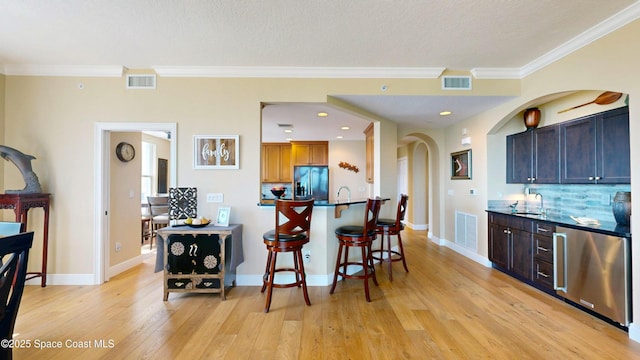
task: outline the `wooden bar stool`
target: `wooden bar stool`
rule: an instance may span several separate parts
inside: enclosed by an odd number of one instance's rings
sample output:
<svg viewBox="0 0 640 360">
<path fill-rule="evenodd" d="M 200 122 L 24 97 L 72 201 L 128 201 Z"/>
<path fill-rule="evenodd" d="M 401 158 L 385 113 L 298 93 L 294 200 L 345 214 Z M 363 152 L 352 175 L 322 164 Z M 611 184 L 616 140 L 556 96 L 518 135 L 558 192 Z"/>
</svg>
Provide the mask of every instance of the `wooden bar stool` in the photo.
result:
<svg viewBox="0 0 640 360">
<path fill-rule="evenodd" d="M 408 195 L 402 193 L 398 203 L 396 217 L 395 219 L 379 219 L 377 223 L 376 230 L 378 234 L 382 234 L 380 249 L 374 250 L 371 252 L 373 253 L 372 257 L 381 262 L 388 262 L 389 276 L 390 281 L 393 281 L 392 274 L 392 263 L 398 261 L 402 261 L 405 271 L 409 272 L 406 264 L 401 236 L 400 233 L 404 228 L 403 222 L 406 212 Z M 392 250 L 391 245 L 391 236 L 393 235 L 397 236 L 397 240 L 398 250 Z M 385 250 L 385 237 L 387 241 L 387 247 Z"/>
<path fill-rule="evenodd" d="M 364 284 L 366 300 L 370 303 L 369 286 L 368 279 L 371 278 L 376 286 L 378 285 L 375 273 L 374 263 L 371 254 L 371 246 L 372 242 L 376 237 L 376 226 L 381 205 L 382 199 L 368 199 L 365 212 L 363 225 L 347 225 L 339 227 L 334 231 L 339 242 L 339 247 L 333 281 L 330 294 L 333 294 L 336 286 L 338 275 L 342 276 L 342 278 L 352 278 L 364 280 Z M 361 261 L 349 261 L 349 248 L 354 247 L 360 248 L 361 254 Z M 347 274 L 347 265 L 352 265 L 361 266 L 363 271 L 363 275 Z"/>
<path fill-rule="evenodd" d="M 307 305 L 311 305 L 308 294 L 302 254 L 303 245 L 309 242 L 309 235 L 314 199 L 296 201 L 275 199 L 276 210 L 275 215 L 275 229 L 264 233 L 263 239 L 268 251 L 267 262 L 261 292 L 267 291 L 267 297 L 264 312 L 268 312 L 270 308 L 273 288 L 302 287 L 305 301 Z M 276 268 L 277 255 L 282 252 L 291 252 L 293 256 L 294 268 Z M 291 283 L 278 284 L 274 282 L 276 272 L 295 272 L 295 281 Z"/>
</svg>

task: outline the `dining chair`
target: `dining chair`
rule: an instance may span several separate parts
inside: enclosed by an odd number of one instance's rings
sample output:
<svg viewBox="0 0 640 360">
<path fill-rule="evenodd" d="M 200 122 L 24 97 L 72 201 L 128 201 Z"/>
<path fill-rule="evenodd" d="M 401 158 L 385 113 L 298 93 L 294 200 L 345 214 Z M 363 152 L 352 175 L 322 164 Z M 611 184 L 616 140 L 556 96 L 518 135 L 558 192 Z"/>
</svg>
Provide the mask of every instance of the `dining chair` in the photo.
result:
<svg viewBox="0 0 640 360">
<path fill-rule="evenodd" d="M 157 235 L 156 234 L 157 230 L 162 227 L 165 227 L 169 225 L 169 200 L 168 196 L 148 196 L 147 198 L 149 206 L 149 212 L 151 220 L 150 223 L 151 227 L 150 248 L 152 248 L 153 240 Z"/>
<path fill-rule="evenodd" d="M 269 312 L 272 298 L 272 288 L 302 287 L 305 304 L 311 305 L 308 294 L 302 253 L 303 245 L 307 244 L 310 240 L 309 236 L 314 200 L 285 200 L 275 199 L 275 228 L 263 234 L 263 240 L 268 252 L 266 265 L 261 292 L 267 291 L 264 313 Z M 293 253 L 293 267 L 276 267 L 277 253 Z M 275 275 L 279 272 L 293 272 L 295 276 L 295 281 L 288 283 L 275 283 Z"/>
<path fill-rule="evenodd" d="M 338 276 L 340 276 L 344 279 L 352 278 L 364 280 L 365 297 L 368 302 L 371 302 L 369 291 L 369 278 L 371 278 L 375 285 L 378 286 L 371 250 L 372 241 L 376 239 L 376 226 L 382 201 L 379 197 L 375 199 L 368 199 L 364 215 L 364 221 L 362 225 L 344 225 L 335 229 L 335 234 L 339 243 L 339 247 L 331 290 L 329 294 L 333 294 L 337 284 Z M 359 248 L 361 253 L 361 260 L 349 260 L 349 247 Z M 349 266 L 354 266 L 361 267 L 363 274 L 347 272 Z"/>
<path fill-rule="evenodd" d="M 388 219 L 384 218 L 378 219 L 376 227 L 377 233 L 382 235 L 380 242 L 380 248 L 372 251 L 373 258 L 381 263 L 388 262 L 389 281 L 393 281 L 392 268 L 392 262 L 402 261 L 405 271 L 409 272 L 406 263 L 401 236 L 401 231 L 405 228 L 403 223 L 407 209 L 408 195 L 402 193 L 397 205 L 397 210 L 395 219 Z M 397 250 L 394 250 L 391 246 L 391 236 L 397 236 Z M 385 249 L 385 239 L 387 240 Z"/>
<path fill-rule="evenodd" d="M 3 345 L 8 340 L 12 340 L 14 327 L 26 279 L 28 256 L 33 240 L 34 232 L 25 232 L 7 236 L 0 239 L 0 257 L 4 257 L 4 261 L 0 269 L 0 334 Z M 12 346 L 0 346 L 0 359 L 12 359 Z"/>
</svg>

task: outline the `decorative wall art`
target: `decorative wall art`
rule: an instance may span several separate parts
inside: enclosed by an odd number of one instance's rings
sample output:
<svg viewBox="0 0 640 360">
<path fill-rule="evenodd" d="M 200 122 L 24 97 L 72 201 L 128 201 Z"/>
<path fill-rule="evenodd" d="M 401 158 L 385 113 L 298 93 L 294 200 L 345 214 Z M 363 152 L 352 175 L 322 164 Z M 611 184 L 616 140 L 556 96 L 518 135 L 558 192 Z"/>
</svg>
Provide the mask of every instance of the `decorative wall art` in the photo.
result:
<svg viewBox="0 0 640 360">
<path fill-rule="evenodd" d="M 194 169 L 239 169 L 239 135 L 234 135 L 212 136 L 213 135 L 194 135 Z"/>
<path fill-rule="evenodd" d="M 169 188 L 169 214 L 170 220 L 185 219 L 188 217 L 193 218 L 197 218 L 197 189 L 194 187 L 183 187 L 179 188 Z"/>
<path fill-rule="evenodd" d="M 451 153 L 451 179 L 471 179 L 472 163 L 472 154 L 471 149 Z"/>
</svg>

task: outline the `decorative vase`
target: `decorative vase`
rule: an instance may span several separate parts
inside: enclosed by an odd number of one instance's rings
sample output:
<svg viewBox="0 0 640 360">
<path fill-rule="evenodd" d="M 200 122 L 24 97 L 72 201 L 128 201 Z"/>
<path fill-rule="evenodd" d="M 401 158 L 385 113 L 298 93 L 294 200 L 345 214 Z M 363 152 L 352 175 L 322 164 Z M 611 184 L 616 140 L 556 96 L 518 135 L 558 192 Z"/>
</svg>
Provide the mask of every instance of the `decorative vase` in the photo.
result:
<svg viewBox="0 0 640 360">
<path fill-rule="evenodd" d="M 616 193 L 613 200 L 612 205 L 612 209 L 614 217 L 616 221 L 619 225 L 623 225 L 627 226 L 630 224 L 631 208 L 631 192 L 621 192 Z"/>
<path fill-rule="evenodd" d="M 524 115 L 524 122 L 527 129 L 533 129 L 537 127 L 539 125 L 541 117 L 541 111 L 537 108 L 530 108 L 525 110 Z"/>
</svg>

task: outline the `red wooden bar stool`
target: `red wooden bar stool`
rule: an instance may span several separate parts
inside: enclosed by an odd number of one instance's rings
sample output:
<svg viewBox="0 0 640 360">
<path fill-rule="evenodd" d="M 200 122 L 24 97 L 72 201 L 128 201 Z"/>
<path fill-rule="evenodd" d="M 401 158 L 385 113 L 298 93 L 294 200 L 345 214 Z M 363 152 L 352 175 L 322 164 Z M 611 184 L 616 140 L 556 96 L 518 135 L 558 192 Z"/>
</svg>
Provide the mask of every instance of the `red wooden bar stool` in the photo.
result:
<svg viewBox="0 0 640 360">
<path fill-rule="evenodd" d="M 303 245 L 309 242 L 309 235 L 314 199 L 296 201 L 275 199 L 275 228 L 263 234 L 263 239 L 268 251 L 268 257 L 261 292 L 267 291 L 267 295 L 264 312 L 268 312 L 270 308 L 273 288 L 302 287 L 305 301 L 307 305 L 311 305 L 308 294 L 302 254 Z M 277 255 L 282 252 L 293 252 L 294 268 L 276 268 Z M 279 284 L 274 282 L 276 272 L 295 272 L 295 281 L 291 283 Z"/>
<path fill-rule="evenodd" d="M 378 283 L 375 274 L 373 259 L 371 255 L 371 246 L 372 242 L 376 237 L 376 226 L 382 200 L 378 199 L 368 199 L 364 216 L 364 221 L 363 225 L 347 225 L 339 227 L 334 231 L 339 242 L 339 247 L 333 281 L 330 294 L 333 294 L 336 286 L 338 275 L 342 276 L 342 278 L 352 278 L 364 280 L 366 301 L 370 302 L 369 288 L 368 279 L 371 278 L 377 287 Z M 361 261 L 349 261 L 349 247 L 355 247 L 360 248 L 361 254 Z M 347 274 L 347 265 L 352 265 L 361 266 L 363 270 L 363 275 Z M 344 254 L 344 261 L 342 259 Z"/>
<path fill-rule="evenodd" d="M 377 234 L 382 234 L 380 249 L 374 250 L 371 252 L 373 253 L 372 257 L 381 262 L 388 262 L 389 276 L 390 281 L 393 281 L 392 272 L 392 263 L 398 261 L 402 261 L 405 271 L 409 272 L 406 264 L 401 236 L 401 232 L 404 228 L 403 222 L 406 212 L 408 195 L 402 193 L 398 203 L 396 217 L 395 219 L 379 219 L 377 223 L 376 230 Z M 397 236 L 397 242 L 398 250 L 392 250 L 391 243 L 391 235 Z M 387 241 L 387 247 L 385 250 L 385 237 Z"/>
</svg>

